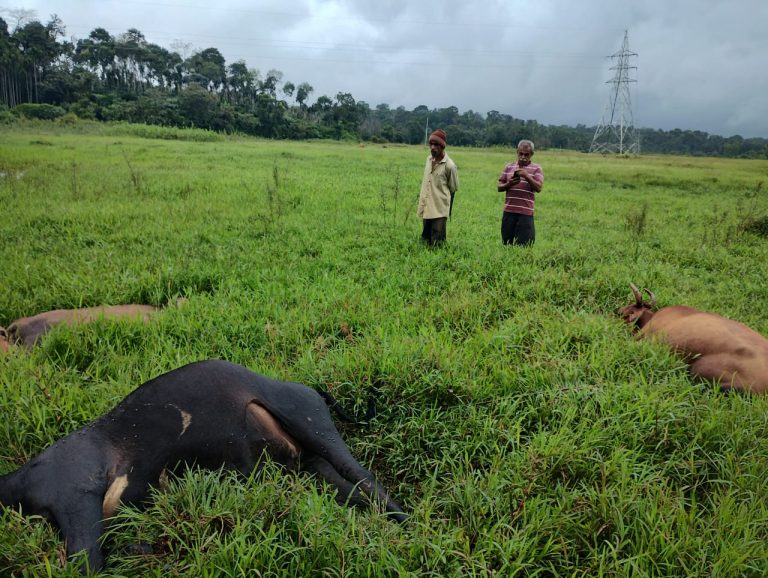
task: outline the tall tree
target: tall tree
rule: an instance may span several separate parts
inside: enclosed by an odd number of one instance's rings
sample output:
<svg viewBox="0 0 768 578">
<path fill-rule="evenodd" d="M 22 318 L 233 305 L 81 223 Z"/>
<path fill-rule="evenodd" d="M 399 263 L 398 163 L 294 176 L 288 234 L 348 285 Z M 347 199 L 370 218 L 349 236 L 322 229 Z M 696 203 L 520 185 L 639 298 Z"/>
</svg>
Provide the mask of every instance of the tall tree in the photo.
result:
<svg viewBox="0 0 768 578">
<path fill-rule="evenodd" d="M 207 48 L 189 57 L 186 63 L 188 74 L 187 81 L 196 83 L 210 91 L 214 92 L 218 92 L 224 88 L 227 77 L 225 60 L 217 48 Z"/>
<path fill-rule="evenodd" d="M 103 84 L 107 87 L 111 86 L 116 83 L 115 66 L 115 40 L 107 30 L 103 28 L 95 28 L 89 35 L 87 39 L 80 40 L 76 43 L 75 52 L 75 58 L 77 62 L 90 66 L 91 70 L 96 72 Z"/>
<path fill-rule="evenodd" d="M 210 129 L 214 128 L 219 105 L 216 95 L 207 90 L 205 87 L 195 83 L 183 89 L 180 93 L 178 98 L 180 111 L 185 119 L 196 127 Z"/>
<path fill-rule="evenodd" d="M 38 20 L 36 11 L 27 9 L 16 8 L 14 9 L 0 9 L 0 13 L 6 13 L 14 23 L 13 27 L 13 31 L 32 21 Z"/>
<path fill-rule="evenodd" d="M 18 83 L 18 74 L 21 68 L 21 56 L 15 41 L 10 35 L 6 21 L 0 18 L 0 102 L 11 107 L 16 105 L 20 100 L 20 93 Z"/>
<path fill-rule="evenodd" d="M 351 94 L 338 92 L 333 107 L 333 123 L 336 133 L 337 138 L 341 138 L 347 135 L 356 135 L 360 123 L 363 117 L 361 109 L 359 109 L 355 100 Z"/>
<path fill-rule="evenodd" d="M 257 77 L 256 72 L 248 68 L 244 60 L 240 60 L 228 66 L 227 85 L 228 89 L 227 91 L 230 102 L 239 105 L 243 105 L 247 103 L 253 103 L 255 98 Z"/>
<path fill-rule="evenodd" d="M 57 42 L 57 38 L 65 33 L 59 18 L 55 14 L 46 26 L 37 21 L 32 21 L 15 30 L 12 36 L 15 40 L 22 57 L 21 62 L 26 80 L 26 91 L 28 100 L 39 102 L 39 85 L 47 72 L 62 53 L 64 47 Z"/>
<path fill-rule="evenodd" d="M 289 98 L 292 98 L 294 93 L 296 89 L 296 87 L 293 82 L 287 81 L 283 86 L 282 91 L 285 96 Z"/>
<path fill-rule="evenodd" d="M 277 86 L 282 79 L 283 73 L 274 69 L 270 69 L 267 73 L 264 79 L 261 83 L 260 90 L 273 98 L 277 98 L 276 90 L 277 92 Z"/>
<path fill-rule="evenodd" d="M 143 33 L 133 27 L 117 38 L 115 45 L 115 54 L 122 86 L 127 90 L 134 93 L 144 86 L 146 79 L 146 73 L 149 68 L 149 53 L 146 49 L 147 43 Z"/>
<path fill-rule="evenodd" d="M 306 82 L 303 82 L 298 85 L 295 98 L 300 108 L 305 108 L 305 104 L 310 95 L 314 90 L 312 86 Z"/>
</svg>

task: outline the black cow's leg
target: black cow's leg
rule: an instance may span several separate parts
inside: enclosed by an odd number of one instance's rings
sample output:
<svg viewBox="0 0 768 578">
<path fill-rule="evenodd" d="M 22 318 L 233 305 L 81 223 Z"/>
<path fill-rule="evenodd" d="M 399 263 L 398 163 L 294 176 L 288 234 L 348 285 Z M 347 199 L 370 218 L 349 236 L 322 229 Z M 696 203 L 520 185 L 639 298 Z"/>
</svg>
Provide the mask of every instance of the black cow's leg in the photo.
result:
<svg viewBox="0 0 768 578">
<path fill-rule="evenodd" d="M 242 471 L 246 468 L 250 470 L 261 461 L 262 453 L 266 450 L 275 461 L 291 469 L 296 469 L 296 464 L 302 452 L 300 444 L 290 435 L 268 409 L 256 402 L 252 402 L 247 405 L 246 415 L 247 437 L 247 447 L 240 451 L 240 463 L 235 466 Z"/>
<path fill-rule="evenodd" d="M 69 558 L 82 551 L 87 551 L 87 561 L 81 568 L 81 573 L 94 572 L 102 568 L 103 564 L 103 557 L 99 543 L 104 527 L 102 517 L 102 496 L 91 494 L 72 496 L 51 508 L 53 516 L 66 542 L 67 554 Z"/>
<path fill-rule="evenodd" d="M 352 481 L 343 475 L 328 461 L 316 455 L 306 457 L 302 460 L 301 469 L 317 476 L 338 489 L 337 501 L 342 504 L 349 504 L 361 508 L 369 507 L 372 500 L 377 500 L 394 519 L 399 522 L 405 521 L 407 517 L 400 506 L 389 498 L 385 491 L 379 486 L 370 472 L 355 462 L 356 466 L 353 470 Z"/>
</svg>

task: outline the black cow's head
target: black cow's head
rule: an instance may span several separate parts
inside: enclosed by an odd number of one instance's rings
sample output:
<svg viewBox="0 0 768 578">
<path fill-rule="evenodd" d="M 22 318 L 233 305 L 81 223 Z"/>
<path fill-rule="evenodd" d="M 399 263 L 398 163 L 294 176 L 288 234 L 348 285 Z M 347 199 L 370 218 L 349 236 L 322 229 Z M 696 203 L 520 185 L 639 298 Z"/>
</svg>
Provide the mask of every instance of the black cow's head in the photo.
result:
<svg viewBox="0 0 768 578">
<path fill-rule="evenodd" d="M 656 299 L 653 293 L 649 290 L 645 289 L 649 297 L 649 301 L 644 301 L 640 291 L 633 283 L 629 283 L 635 298 L 634 303 L 618 309 L 616 312 L 627 324 L 638 324 L 642 319 L 643 324 L 647 322 L 653 314 L 653 309 L 656 304 Z"/>
</svg>

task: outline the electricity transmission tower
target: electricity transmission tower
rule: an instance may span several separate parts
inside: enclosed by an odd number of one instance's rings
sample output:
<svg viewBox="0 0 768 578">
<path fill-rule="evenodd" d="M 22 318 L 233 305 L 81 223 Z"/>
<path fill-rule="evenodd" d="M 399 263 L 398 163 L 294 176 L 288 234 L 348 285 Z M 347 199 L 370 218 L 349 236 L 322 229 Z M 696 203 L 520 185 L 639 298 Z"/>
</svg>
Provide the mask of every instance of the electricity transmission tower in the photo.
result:
<svg viewBox="0 0 768 578">
<path fill-rule="evenodd" d="M 635 131 L 631 103 L 629 84 L 637 81 L 629 78 L 629 70 L 638 68 L 630 64 L 630 57 L 637 57 L 636 53 L 629 51 L 627 30 L 625 32 L 623 43 L 621 50 L 609 56 L 617 63 L 609 69 L 615 71 L 614 77 L 605 83 L 612 85 L 608 104 L 601 120 L 595 132 L 590 148 L 590 152 L 640 154 L 639 138 Z"/>
</svg>

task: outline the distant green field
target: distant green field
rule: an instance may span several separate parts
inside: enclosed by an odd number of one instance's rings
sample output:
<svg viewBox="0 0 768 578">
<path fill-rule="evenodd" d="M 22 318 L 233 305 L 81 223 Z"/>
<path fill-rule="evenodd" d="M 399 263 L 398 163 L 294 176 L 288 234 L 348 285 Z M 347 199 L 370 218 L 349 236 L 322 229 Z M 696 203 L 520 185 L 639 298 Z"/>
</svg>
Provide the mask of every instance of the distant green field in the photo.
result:
<svg viewBox="0 0 768 578">
<path fill-rule="evenodd" d="M 267 141 L 153 127 L 36 125 L 0 128 L 0 325 L 50 309 L 123 303 L 167 304 L 186 296 L 187 306 L 167 309 L 153 323 L 107 322 L 54 330 L 35 351 L 0 355 L 0 472 L 10 472 L 54 441 L 105 412 L 142 382 L 188 362 L 213 357 L 237 362 L 270 376 L 331 390 L 346 406 L 363 410 L 371 386 L 379 389 L 379 415 L 369 427 L 339 427 L 354 455 L 373 471 L 412 517 L 402 528 L 373 513 L 343 509 L 310 479 L 284 476 L 273 466 L 245 481 L 227 473 L 191 471 L 162 488 L 148 511 L 122 508 L 105 542 L 108 575 L 138 576 L 768 576 L 768 398 L 721 394 L 715 387 L 690 380 L 684 364 L 660 345 L 635 341 L 613 312 L 630 301 L 629 281 L 655 292 L 660 305 L 683 303 L 733 317 L 768 336 L 768 162 L 678 157 L 602 157 L 564 151 L 536 151 L 546 182 L 536 206 L 537 243 L 530 249 L 500 245 L 501 199 L 495 181 L 514 150 L 447 148 L 459 168 L 461 182 L 445 247 L 434 251 L 421 246 L 416 204 L 426 147 Z M 6 510 L 0 513 L 0 576 L 75 576 L 75 566 L 63 567 L 64 547 L 49 524 Z M 130 555 L 128 544 L 152 543 L 152 554 Z"/>
</svg>

